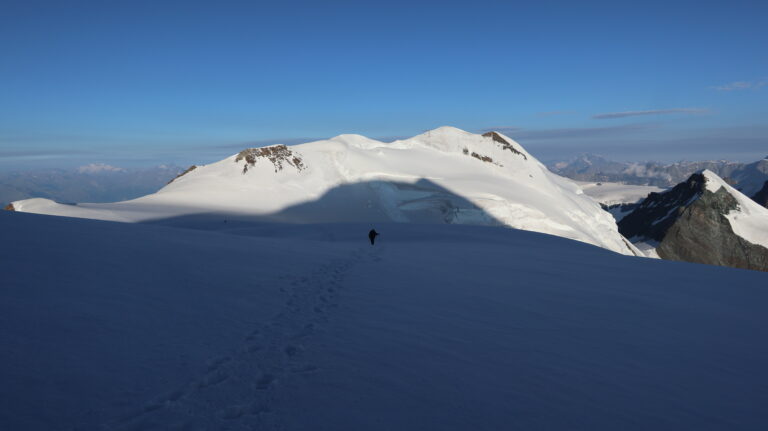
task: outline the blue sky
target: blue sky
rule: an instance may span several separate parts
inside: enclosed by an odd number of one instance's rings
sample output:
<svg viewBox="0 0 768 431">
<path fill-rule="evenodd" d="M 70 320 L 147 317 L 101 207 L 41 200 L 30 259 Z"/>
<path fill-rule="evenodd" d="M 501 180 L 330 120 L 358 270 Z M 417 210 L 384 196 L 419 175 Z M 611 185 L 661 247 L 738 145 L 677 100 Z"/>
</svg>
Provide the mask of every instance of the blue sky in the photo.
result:
<svg viewBox="0 0 768 431">
<path fill-rule="evenodd" d="M 164 163 L 204 163 L 217 160 L 246 145 L 281 140 L 291 142 L 353 132 L 381 138 L 410 136 L 444 124 L 472 131 L 502 129 L 543 160 L 566 158 L 581 152 L 595 152 L 618 159 L 655 160 L 723 158 L 748 161 L 768 155 L 768 34 L 766 2 L 509 2 L 320 2 L 70 1 L 5 0 L 0 15 L 0 168 L 108 162 L 120 165 Z"/>
</svg>

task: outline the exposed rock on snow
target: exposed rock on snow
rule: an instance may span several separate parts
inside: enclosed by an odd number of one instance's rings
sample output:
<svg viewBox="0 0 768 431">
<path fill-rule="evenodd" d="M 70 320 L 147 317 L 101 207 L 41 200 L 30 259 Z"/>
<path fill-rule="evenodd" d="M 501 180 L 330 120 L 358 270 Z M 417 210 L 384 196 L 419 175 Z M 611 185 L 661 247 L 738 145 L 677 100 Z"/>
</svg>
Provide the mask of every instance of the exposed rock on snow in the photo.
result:
<svg viewBox="0 0 768 431">
<path fill-rule="evenodd" d="M 168 182 L 167 184 L 169 184 L 181 177 L 196 169 L 198 167 L 195 165 L 193 165 L 191 166 L 185 170 L 169 181 Z"/>
<path fill-rule="evenodd" d="M 492 158 L 487 156 L 483 156 L 475 152 L 471 152 L 471 155 L 468 149 L 464 148 L 462 151 L 464 155 L 469 155 L 472 157 L 487 163 L 491 163 L 501 167 L 503 167 L 503 165 L 494 162 Z"/>
<path fill-rule="evenodd" d="M 632 212 L 619 222 L 620 232 L 635 242 L 656 241 L 658 245 L 655 250 L 661 258 L 735 267 L 739 268 L 768 271 L 768 209 L 761 207 L 710 171 L 705 170 L 701 173 L 694 174 L 685 182 L 664 193 L 652 193 Z"/>
<path fill-rule="evenodd" d="M 4 207 L 4 210 L 11 211 L 15 211 L 15 208 L 13 204 L 11 203 Z"/>
<path fill-rule="evenodd" d="M 508 140 L 503 137 L 498 133 L 493 131 L 482 134 L 482 136 L 486 137 L 490 137 L 495 142 L 501 144 L 501 149 L 508 150 L 523 157 L 523 158 L 527 160 L 527 156 L 523 153 L 514 148 L 514 147 Z"/>
<path fill-rule="evenodd" d="M 640 203 L 626 203 L 624 204 L 613 204 L 611 205 L 601 204 L 602 208 L 613 216 L 617 223 L 623 219 L 627 215 L 637 207 Z"/>
<path fill-rule="evenodd" d="M 272 163 L 276 172 L 283 170 L 283 162 L 297 169 L 297 171 L 302 171 L 305 167 L 300 156 L 296 155 L 284 145 L 279 144 L 266 147 L 246 149 L 240 152 L 235 159 L 235 163 L 245 159 L 243 170 L 243 174 L 247 173 L 249 166 L 253 167 L 259 158 L 266 158 Z"/>
<path fill-rule="evenodd" d="M 623 218 L 619 224 L 620 230 L 627 238 L 641 237 L 657 241 L 661 241 L 669 228 L 679 217 L 680 213 L 691 203 L 703 193 L 705 180 L 703 174 L 693 174 L 686 182 L 679 184 L 667 192 L 657 193 L 653 192 L 637 206 L 633 212 Z"/>
</svg>

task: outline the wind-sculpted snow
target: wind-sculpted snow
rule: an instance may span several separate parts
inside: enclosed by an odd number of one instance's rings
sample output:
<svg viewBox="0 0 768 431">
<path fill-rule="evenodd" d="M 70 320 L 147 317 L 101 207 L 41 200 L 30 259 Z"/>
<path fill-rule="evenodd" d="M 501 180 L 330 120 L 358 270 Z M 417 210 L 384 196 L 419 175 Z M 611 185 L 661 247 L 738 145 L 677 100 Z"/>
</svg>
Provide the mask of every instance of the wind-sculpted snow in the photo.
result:
<svg viewBox="0 0 768 431">
<path fill-rule="evenodd" d="M 107 204 L 60 205 L 48 200 L 36 199 L 14 202 L 17 211 L 118 221 L 139 222 L 186 219 L 202 214 L 219 214 L 221 220 L 236 217 L 288 222 L 379 221 L 498 225 L 546 233 L 593 244 L 624 254 L 638 253 L 623 240 L 612 217 L 570 181 L 553 174 L 514 141 L 496 132 L 479 135 L 444 126 L 409 139 L 385 143 L 357 135 L 341 135 L 332 139 L 288 147 L 280 145 L 246 150 L 214 164 L 199 167 L 178 178 L 157 193 L 130 201 Z"/>
<path fill-rule="evenodd" d="M 659 430 L 762 430 L 766 422 L 768 338 L 766 273 L 621 256 L 593 246 L 537 233 L 493 227 L 376 223 L 380 236 L 372 247 L 366 238 L 371 224 L 280 224 L 233 221 L 210 226 L 208 231 L 1 212 L 0 235 L 7 246 L 0 249 L 0 430 L 335 430 L 504 430 L 508 429 Z"/>
</svg>

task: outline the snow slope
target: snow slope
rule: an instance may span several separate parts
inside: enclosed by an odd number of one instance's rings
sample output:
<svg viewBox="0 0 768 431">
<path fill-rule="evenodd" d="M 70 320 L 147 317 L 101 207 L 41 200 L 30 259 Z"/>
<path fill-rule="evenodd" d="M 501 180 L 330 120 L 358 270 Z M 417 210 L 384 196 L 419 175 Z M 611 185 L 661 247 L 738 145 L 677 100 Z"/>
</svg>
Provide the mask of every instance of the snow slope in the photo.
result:
<svg viewBox="0 0 768 431">
<path fill-rule="evenodd" d="M 735 234 L 751 243 L 759 245 L 768 248 L 768 209 L 762 206 L 729 185 L 721 178 L 714 173 L 708 170 L 703 170 L 703 174 L 706 180 L 706 189 L 714 193 L 721 188 L 725 188 L 728 193 L 735 198 L 738 203 L 739 208 L 728 212 L 726 216 Z"/>
<path fill-rule="evenodd" d="M 0 212 L 0 233 L 5 245 L 0 251 L 0 430 L 165 430 L 169 429 L 244 430 L 498 430 L 505 429 L 634 430 L 762 430 L 768 418 L 768 344 L 766 273 L 628 257 L 588 245 L 538 233 L 489 227 L 404 224 L 376 224 L 381 236 L 373 248 L 367 242 L 368 224 L 294 225 L 262 224 L 219 225 L 220 232 Z"/>
<path fill-rule="evenodd" d="M 449 127 L 443 127 L 406 140 L 384 143 L 357 135 L 341 135 L 331 139 L 289 147 L 268 147 L 246 151 L 210 165 L 198 167 L 154 194 L 130 201 L 108 204 L 62 205 L 42 198 L 13 202 L 16 211 L 129 222 L 154 222 L 188 224 L 192 220 L 219 221 L 241 218 L 300 223 L 381 221 L 497 225 L 552 234 L 593 244 L 624 254 L 633 254 L 637 251 L 619 234 L 614 220 L 570 181 L 553 174 L 512 139 L 500 134 L 477 135 Z"/>
</svg>

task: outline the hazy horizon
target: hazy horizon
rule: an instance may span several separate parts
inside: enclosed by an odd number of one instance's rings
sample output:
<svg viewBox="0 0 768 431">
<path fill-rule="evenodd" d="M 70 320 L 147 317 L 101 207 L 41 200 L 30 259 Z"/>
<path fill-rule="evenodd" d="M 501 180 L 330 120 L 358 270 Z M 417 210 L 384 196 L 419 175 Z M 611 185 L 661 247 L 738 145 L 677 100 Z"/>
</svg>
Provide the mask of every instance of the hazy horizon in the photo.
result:
<svg viewBox="0 0 768 431">
<path fill-rule="evenodd" d="M 560 140 L 554 139 L 544 130 L 518 131 L 500 130 L 512 137 L 538 159 L 545 163 L 571 160 L 583 154 L 590 154 L 604 157 L 609 160 L 621 162 L 648 162 L 671 163 L 685 161 L 716 161 L 723 160 L 746 163 L 761 160 L 768 155 L 768 148 L 759 143 L 753 144 L 746 138 L 734 138 L 732 142 L 741 144 L 742 149 L 733 151 L 732 147 L 720 143 L 717 138 L 682 138 L 676 141 L 680 147 L 672 150 L 665 148 L 670 143 L 635 139 L 632 146 L 626 146 L 617 150 L 610 140 L 603 137 L 593 138 L 577 136 L 572 140 L 589 139 L 582 145 L 564 146 Z M 214 163 L 247 148 L 278 144 L 294 145 L 331 138 L 327 137 L 268 139 L 234 143 L 203 145 L 184 147 L 166 147 L 159 151 L 147 151 L 138 153 L 127 148 L 116 148 L 47 152 L 43 150 L 0 150 L 0 173 L 35 171 L 55 169 L 73 170 L 90 165 L 106 165 L 124 169 L 149 168 L 163 165 L 180 166 L 200 165 Z M 411 136 L 371 137 L 384 142 L 390 142 Z M 476 134 L 495 129 L 473 130 Z M 696 151 L 687 149 L 695 145 Z"/>
</svg>

